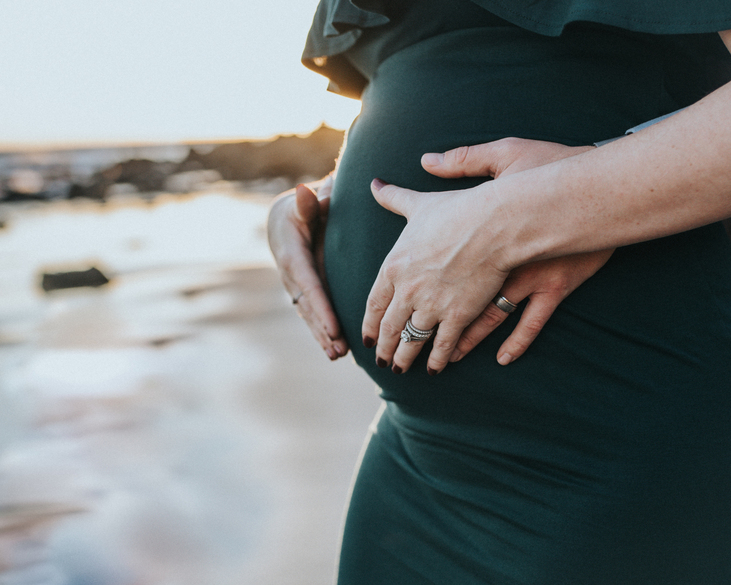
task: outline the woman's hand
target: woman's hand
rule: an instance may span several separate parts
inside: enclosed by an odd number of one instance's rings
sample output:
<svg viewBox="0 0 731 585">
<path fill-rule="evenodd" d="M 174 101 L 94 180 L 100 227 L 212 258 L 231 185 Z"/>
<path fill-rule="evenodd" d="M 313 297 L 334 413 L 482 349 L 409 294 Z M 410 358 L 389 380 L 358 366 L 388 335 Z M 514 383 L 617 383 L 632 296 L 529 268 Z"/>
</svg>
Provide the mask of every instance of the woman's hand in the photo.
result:
<svg viewBox="0 0 731 585">
<path fill-rule="evenodd" d="M 384 263 L 370 294 L 363 325 L 364 344 L 371 345 L 378 339 L 377 362 L 384 367 L 392 362 L 395 373 L 406 371 L 420 351 L 424 342 L 399 343 L 399 335 L 409 317 L 418 329 L 428 329 L 439 324 L 428 364 L 429 374 L 439 373 L 448 362 L 460 359 L 503 321 L 506 315 L 491 302 L 498 291 L 515 303 L 531 296 L 532 306 L 500 351 L 501 363 L 508 363 L 525 351 L 561 300 L 606 262 L 612 251 L 544 261 L 513 272 L 509 283 L 503 284 L 511 268 L 501 260 L 501 251 L 480 245 L 481 236 L 493 227 L 496 218 L 483 217 L 484 197 L 477 189 L 453 192 L 421 194 L 374 182 L 373 194 L 381 205 L 406 217 L 409 223 Z M 448 178 L 468 176 L 501 176 L 542 165 L 586 151 L 593 147 L 573 148 L 558 144 L 512 138 L 477 146 L 460 148 L 443 154 L 426 154 L 422 160 L 424 168 L 434 174 Z M 492 249 L 490 259 L 485 249 Z"/>
<path fill-rule="evenodd" d="M 407 218 L 407 224 L 383 263 L 368 297 L 362 330 L 364 343 L 368 348 L 377 343 L 376 362 L 382 368 L 393 362 L 393 372 L 400 373 L 409 367 L 422 348 L 424 340 L 400 343 L 400 336 L 408 319 L 417 329 L 428 330 L 438 325 L 428 363 L 429 374 L 436 374 L 445 367 L 463 330 L 476 319 L 499 290 L 512 267 L 506 263 L 501 250 L 491 249 L 488 243 L 496 240 L 491 228 L 501 222 L 491 222 L 485 195 L 477 188 L 449 192 L 421 193 L 385 184 L 376 178 L 370 187 L 379 204 L 391 211 Z"/>
<path fill-rule="evenodd" d="M 329 195 L 332 188 L 332 177 L 328 177 L 320 184 L 317 196 L 311 188 L 299 184 L 296 189 L 282 194 L 273 202 L 268 219 L 268 240 L 284 285 L 313 334 L 330 359 L 334 360 L 347 354 L 349 348 L 340 331 L 340 327 L 328 297 L 324 270 L 323 253 L 324 235 L 329 206 Z"/>
<path fill-rule="evenodd" d="M 611 257 L 613 250 L 606 250 L 596 252 L 579 254 L 530 263 L 519 267 L 510 272 L 499 294 L 515 304 L 530 298 L 515 328 L 498 350 L 497 361 L 502 365 L 507 365 L 522 355 L 536 338 L 560 303 L 572 292 L 597 272 Z M 460 360 L 500 325 L 507 318 L 508 314 L 491 301 L 479 316 L 463 332 L 449 361 L 455 362 Z"/>
<path fill-rule="evenodd" d="M 515 304 L 529 298 L 518 324 L 498 350 L 497 359 L 501 365 L 507 365 L 522 355 L 536 338 L 559 304 L 572 292 L 597 272 L 611 257 L 613 250 L 604 250 L 531 263 L 514 269 L 510 274 L 499 294 Z M 594 147 L 569 147 L 554 143 L 513 138 L 470 147 L 463 147 L 441 154 L 427 154 L 422 159 L 423 167 L 432 174 L 446 178 L 456 178 L 468 176 L 492 176 L 496 178 L 552 162 L 587 151 Z M 459 361 L 500 325 L 509 315 L 490 302 L 477 319 L 463 332 L 451 357 L 450 362 Z"/>
</svg>

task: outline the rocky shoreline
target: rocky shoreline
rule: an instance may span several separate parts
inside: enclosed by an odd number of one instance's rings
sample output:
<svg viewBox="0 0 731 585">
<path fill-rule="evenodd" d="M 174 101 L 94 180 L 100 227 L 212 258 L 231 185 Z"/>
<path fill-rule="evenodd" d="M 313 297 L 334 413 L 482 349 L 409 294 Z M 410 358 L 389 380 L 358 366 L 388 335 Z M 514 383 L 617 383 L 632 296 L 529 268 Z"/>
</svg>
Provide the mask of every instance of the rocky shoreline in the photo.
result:
<svg viewBox="0 0 731 585">
<path fill-rule="evenodd" d="M 157 193 L 189 193 L 220 181 L 241 182 L 241 190 L 275 194 L 300 182 L 321 178 L 332 170 L 343 141 L 343 132 L 323 125 L 307 136 L 288 135 L 276 137 L 270 140 L 217 143 L 154 145 L 133 147 L 99 148 L 0 153 L 0 202 L 37 201 L 82 198 L 103 201 L 117 194 L 141 194 L 151 198 Z"/>
</svg>

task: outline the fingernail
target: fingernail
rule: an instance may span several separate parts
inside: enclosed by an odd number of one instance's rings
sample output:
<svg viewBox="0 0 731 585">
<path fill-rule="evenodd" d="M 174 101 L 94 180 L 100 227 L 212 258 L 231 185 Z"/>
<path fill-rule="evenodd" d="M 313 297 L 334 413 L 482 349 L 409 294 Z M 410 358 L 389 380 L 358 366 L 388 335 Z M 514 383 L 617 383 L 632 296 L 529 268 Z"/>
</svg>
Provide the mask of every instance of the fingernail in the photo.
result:
<svg viewBox="0 0 731 585">
<path fill-rule="evenodd" d="M 428 366 L 427 371 L 430 376 L 434 376 L 438 374 L 438 371 Z"/>
<path fill-rule="evenodd" d="M 374 178 L 372 182 L 373 187 L 377 190 L 379 190 L 383 188 L 383 187 L 387 185 L 388 184 L 379 178 Z"/>
<path fill-rule="evenodd" d="M 397 374 L 401 374 L 403 370 L 398 365 L 394 364 L 392 368 L 393 373 Z"/>
<path fill-rule="evenodd" d="M 509 364 L 513 361 L 513 357 L 508 353 L 504 353 L 499 356 L 497 360 L 499 364 L 505 366 Z"/>
<path fill-rule="evenodd" d="M 345 345 L 341 344 L 336 344 L 334 347 L 339 357 L 343 357 L 348 354 L 348 349 Z"/>
<path fill-rule="evenodd" d="M 331 348 L 327 348 L 326 350 L 326 354 L 327 354 L 330 360 L 336 360 L 338 356 L 336 352 Z"/>
<path fill-rule="evenodd" d="M 455 349 L 449 359 L 450 362 L 456 362 L 460 360 L 463 356 L 461 352 L 460 351 Z"/>
<path fill-rule="evenodd" d="M 388 366 L 388 362 L 380 357 L 376 359 L 376 363 L 379 368 L 385 368 Z"/>
<path fill-rule="evenodd" d="M 444 160 L 445 156 L 443 153 L 427 153 L 422 156 L 422 164 L 429 166 L 436 166 L 442 164 Z"/>
<path fill-rule="evenodd" d="M 375 340 L 374 340 L 368 336 L 364 336 L 363 339 L 363 345 L 367 348 L 372 348 L 375 344 Z"/>
</svg>

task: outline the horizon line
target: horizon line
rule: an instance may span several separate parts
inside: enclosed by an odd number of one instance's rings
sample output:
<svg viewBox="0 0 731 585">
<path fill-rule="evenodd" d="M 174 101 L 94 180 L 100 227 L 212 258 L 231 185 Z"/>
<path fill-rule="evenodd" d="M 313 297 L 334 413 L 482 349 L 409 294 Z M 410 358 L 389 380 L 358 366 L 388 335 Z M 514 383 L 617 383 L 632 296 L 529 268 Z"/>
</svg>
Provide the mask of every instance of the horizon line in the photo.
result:
<svg viewBox="0 0 731 585">
<path fill-rule="evenodd" d="M 176 140 L 172 139 L 168 140 L 163 139 L 157 140 L 136 140 L 132 139 L 116 141 L 112 139 L 108 140 L 30 141 L 0 142 L 0 155 L 22 153 L 73 150 L 89 150 L 109 148 L 142 148 L 178 145 L 183 146 L 222 144 L 231 144 L 243 142 L 266 142 L 275 140 L 279 137 L 292 136 L 306 137 L 323 127 L 344 132 L 344 129 L 334 127 L 323 121 L 313 129 L 305 132 L 282 132 L 265 136 L 243 136 L 239 137 L 182 139 Z"/>
</svg>

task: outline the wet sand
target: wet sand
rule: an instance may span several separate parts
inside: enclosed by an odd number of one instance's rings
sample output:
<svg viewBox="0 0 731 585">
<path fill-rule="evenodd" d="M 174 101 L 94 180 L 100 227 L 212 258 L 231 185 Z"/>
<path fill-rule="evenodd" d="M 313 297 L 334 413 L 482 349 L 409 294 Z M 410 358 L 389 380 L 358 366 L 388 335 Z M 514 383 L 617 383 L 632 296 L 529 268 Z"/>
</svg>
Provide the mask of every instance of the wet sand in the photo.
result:
<svg viewBox="0 0 731 585">
<path fill-rule="evenodd" d="M 298 318 L 266 254 L 262 225 L 265 212 L 262 200 L 226 198 L 217 216 L 203 217 L 200 199 L 190 200 L 194 222 L 169 226 L 171 235 L 194 226 L 194 253 L 182 248 L 188 238 L 162 237 L 154 226 L 144 232 L 125 205 L 104 208 L 102 223 L 85 223 L 101 211 L 82 206 L 66 216 L 67 206 L 6 213 L 6 228 L 0 232 L 0 430 L 0 566 L 2 582 L 82 585 L 319 584 L 332 582 L 341 519 L 352 472 L 365 432 L 379 404 L 372 384 L 347 357 L 332 364 L 312 340 L 303 321 Z M 38 271 L 49 267 L 86 265 L 95 260 L 114 278 L 107 287 L 41 293 L 37 286 Z M 80 225 L 97 225 L 95 236 L 80 244 L 78 234 Z M 227 239 L 246 242 L 241 251 L 220 250 Z M 62 254 L 64 229 L 74 242 Z M 122 223 L 109 223 L 116 213 L 127 218 Z M 61 239 L 47 228 L 58 223 Z M 35 220 L 46 227 L 33 233 Z M 247 235 L 235 233 L 246 225 Z"/>
</svg>

